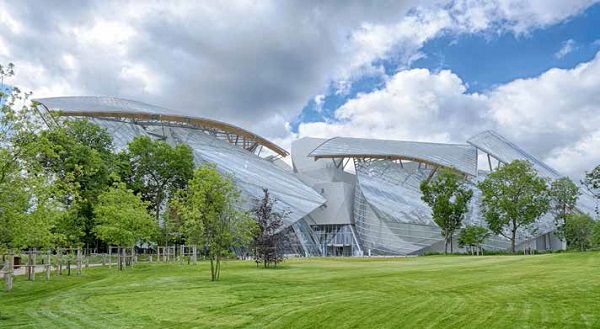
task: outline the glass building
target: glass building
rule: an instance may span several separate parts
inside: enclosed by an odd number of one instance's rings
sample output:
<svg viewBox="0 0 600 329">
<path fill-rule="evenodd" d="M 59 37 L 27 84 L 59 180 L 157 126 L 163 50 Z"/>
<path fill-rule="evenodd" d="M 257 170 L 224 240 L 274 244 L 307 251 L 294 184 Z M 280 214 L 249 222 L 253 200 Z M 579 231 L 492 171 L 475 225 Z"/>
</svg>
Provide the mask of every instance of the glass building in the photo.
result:
<svg viewBox="0 0 600 329">
<path fill-rule="evenodd" d="M 184 143 L 192 148 L 195 164 L 212 163 L 221 172 L 232 176 L 242 193 L 245 208 L 250 209 L 256 199 L 262 197 L 262 188 L 267 188 L 277 200 L 277 210 L 289 212 L 282 230 L 285 253 L 304 256 L 420 255 L 426 252 L 444 251 L 444 242 L 438 226 L 432 221 L 430 208 L 421 200 L 420 183 L 435 176 L 439 168 L 448 168 L 462 175 L 474 193 L 464 224 L 485 225 L 480 215 L 479 204 L 480 194 L 475 184 L 500 165 L 519 159 L 530 161 L 541 176 L 554 180 L 562 175 L 496 133 L 489 130 L 471 138 L 464 144 L 450 144 L 335 137 L 331 139 L 303 138 L 292 143 L 291 168 L 281 159 L 289 155 L 287 151 L 266 139 L 244 129 L 221 121 L 198 117 L 192 117 L 176 111 L 135 101 L 106 97 L 59 97 L 38 99 L 38 109 L 49 125 L 60 124 L 61 118 L 85 118 L 103 127 L 113 136 L 116 148 L 122 149 L 136 136 L 147 136 L 173 144 Z M 530 227 L 519 231 L 517 244 L 520 249 L 564 249 L 564 244 L 554 234 L 554 221 L 552 215 L 546 214 Z M 510 248 L 510 241 L 500 236 L 492 236 L 485 243 L 484 248 L 505 250 Z M 579 211 L 592 214 L 595 209 L 595 199 L 583 192 L 577 205 Z M 478 158 L 484 158 L 489 166 L 478 171 Z"/>
<path fill-rule="evenodd" d="M 263 188 L 268 188 L 272 196 L 277 199 L 276 207 L 278 211 L 286 211 L 290 214 L 285 218 L 283 230 L 288 242 L 285 252 L 306 256 L 318 254 L 314 236 L 310 227 L 303 222 L 303 218 L 327 201 L 314 190 L 299 180 L 289 167 L 282 162 L 281 158 L 287 156 L 288 152 L 269 141 L 253 133 L 239 127 L 211 119 L 186 116 L 175 111 L 135 101 L 105 97 L 60 97 L 54 98 L 37 99 L 38 109 L 49 125 L 60 123 L 61 118 L 85 118 L 105 128 L 113 137 L 116 149 L 124 149 L 135 136 L 147 136 L 173 144 L 184 143 L 191 147 L 196 164 L 213 163 L 220 172 L 231 176 L 242 193 L 243 207 L 251 209 L 256 199 L 261 198 L 263 194 Z"/>
</svg>

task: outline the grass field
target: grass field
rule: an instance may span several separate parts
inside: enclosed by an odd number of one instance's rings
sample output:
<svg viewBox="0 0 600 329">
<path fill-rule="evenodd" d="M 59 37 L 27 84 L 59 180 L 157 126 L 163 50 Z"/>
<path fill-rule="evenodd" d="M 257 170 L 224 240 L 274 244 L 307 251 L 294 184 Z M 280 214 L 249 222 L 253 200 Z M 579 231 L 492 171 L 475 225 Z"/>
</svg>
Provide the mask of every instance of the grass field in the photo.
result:
<svg viewBox="0 0 600 329">
<path fill-rule="evenodd" d="M 122 273 L 104 268 L 90 268 L 80 277 L 53 277 L 51 282 L 42 281 L 28 282 L 18 278 L 10 295 L 0 293 L 0 327 L 75 328 L 167 327 L 180 328 L 210 327 L 325 328 L 419 328 L 423 327 L 458 328 L 579 328 L 600 327 L 600 252 L 521 256 L 449 257 L 437 256 L 410 258 L 364 259 L 293 259 L 276 269 L 256 269 L 252 262 L 231 261 L 223 264 L 222 281 L 210 283 L 208 265 L 143 264 Z"/>
</svg>

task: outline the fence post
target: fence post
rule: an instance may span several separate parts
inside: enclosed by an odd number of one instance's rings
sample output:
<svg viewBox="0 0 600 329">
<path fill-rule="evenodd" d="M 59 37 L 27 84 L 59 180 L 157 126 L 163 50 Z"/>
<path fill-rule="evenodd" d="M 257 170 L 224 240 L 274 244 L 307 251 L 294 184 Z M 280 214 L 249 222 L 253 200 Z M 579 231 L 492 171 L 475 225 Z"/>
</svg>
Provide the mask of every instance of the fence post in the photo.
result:
<svg viewBox="0 0 600 329">
<path fill-rule="evenodd" d="M 57 248 L 57 274 L 62 275 L 62 252 L 60 248 L 61 247 Z"/>
<path fill-rule="evenodd" d="M 31 281 L 35 281 L 36 265 L 37 248 L 33 248 L 31 257 L 32 259 L 31 276 Z"/>
<path fill-rule="evenodd" d="M 51 264 L 51 253 L 50 249 L 47 249 L 46 258 L 46 279 L 47 281 L 50 280 Z"/>
<path fill-rule="evenodd" d="M 108 259 L 109 269 L 112 269 L 112 246 L 109 245 L 108 248 Z"/>
<path fill-rule="evenodd" d="M 79 276 L 81 275 L 82 263 L 81 247 L 77 247 L 76 260 L 77 272 L 77 276 Z"/>
<path fill-rule="evenodd" d="M 180 265 L 183 265 L 184 263 L 184 258 L 185 252 L 184 254 L 185 247 L 184 245 L 180 245 L 180 256 L 179 254 L 180 260 Z"/>
<path fill-rule="evenodd" d="M 33 253 L 32 248 L 29 248 L 27 252 L 26 250 L 25 253 L 28 257 L 27 258 L 27 262 L 25 266 L 25 271 L 27 276 L 27 280 L 29 281 L 33 281 L 34 279 L 32 273 L 33 265 Z"/>
<path fill-rule="evenodd" d="M 5 286 L 6 292 L 10 293 L 12 289 L 12 281 L 13 267 L 14 261 L 13 257 L 14 257 L 12 250 L 11 250 L 9 254 L 9 256 L 5 261 L 5 267 L 7 270 L 7 272 L 5 272 Z"/>
<path fill-rule="evenodd" d="M 121 251 L 122 255 L 121 260 L 121 265 L 120 269 L 123 270 L 127 269 L 126 268 L 126 248 L 122 247 L 121 246 Z"/>
<path fill-rule="evenodd" d="M 132 247 L 131 250 L 131 254 L 130 267 L 132 268 L 134 267 L 135 257 L 136 257 L 135 254 L 135 247 Z"/>
</svg>

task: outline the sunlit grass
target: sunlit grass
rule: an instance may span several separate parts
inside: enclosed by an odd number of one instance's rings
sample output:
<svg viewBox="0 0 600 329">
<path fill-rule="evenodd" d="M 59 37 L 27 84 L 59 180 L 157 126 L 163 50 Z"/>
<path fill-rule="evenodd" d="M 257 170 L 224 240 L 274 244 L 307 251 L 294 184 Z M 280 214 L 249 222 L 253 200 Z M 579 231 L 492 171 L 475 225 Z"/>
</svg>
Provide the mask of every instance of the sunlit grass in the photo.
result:
<svg viewBox="0 0 600 329">
<path fill-rule="evenodd" d="M 357 259 L 293 259 L 276 269 L 257 269 L 252 261 L 231 261 L 224 264 L 221 282 L 211 282 L 207 262 L 195 265 L 161 264 L 140 264 L 135 269 L 122 272 L 100 268 L 85 269 L 82 277 L 53 277 L 50 282 L 42 281 L 28 282 L 19 276 L 11 294 L 0 294 L 1 327 L 77 328 L 164 327 L 188 328 L 203 327 L 341 328 L 360 327 L 414 328 L 419 327 L 489 328 L 544 327 L 569 328 L 600 327 L 600 252 L 520 256 L 450 257 L 437 256 L 408 258 Z"/>
</svg>

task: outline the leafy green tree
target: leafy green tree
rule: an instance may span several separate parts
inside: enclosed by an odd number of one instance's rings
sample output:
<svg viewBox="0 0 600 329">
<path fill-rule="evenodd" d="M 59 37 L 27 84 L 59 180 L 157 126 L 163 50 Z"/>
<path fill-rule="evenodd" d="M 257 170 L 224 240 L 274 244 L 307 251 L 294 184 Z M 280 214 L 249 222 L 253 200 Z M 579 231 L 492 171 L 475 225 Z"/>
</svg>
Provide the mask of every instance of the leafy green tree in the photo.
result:
<svg viewBox="0 0 600 329">
<path fill-rule="evenodd" d="M 96 243 L 95 237 L 92 231 L 94 224 L 93 208 L 100 194 L 108 189 L 114 180 L 111 175 L 114 170 L 114 160 L 112 138 L 104 129 L 86 120 L 79 119 L 75 120 L 64 120 L 59 124 L 41 132 L 38 141 L 40 145 L 36 158 L 47 174 L 51 174 L 56 183 L 60 187 L 62 200 L 68 212 L 60 221 L 56 228 L 56 232 L 60 242 L 70 246 L 82 242 L 89 245 Z"/>
<path fill-rule="evenodd" d="M 275 203 L 278 201 L 270 195 L 268 189 L 263 189 L 263 197 L 255 201 L 255 205 L 252 211 L 257 225 L 253 235 L 253 243 L 255 254 L 255 260 L 258 265 L 262 261 L 265 268 L 270 266 L 270 264 L 274 264 L 275 266 L 283 260 L 283 251 L 279 248 L 281 241 L 281 235 L 279 231 L 283 224 L 283 219 L 287 216 L 287 212 L 279 212 L 274 209 Z"/>
<path fill-rule="evenodd" d="M 154 234 L 157 228 L 152 216 L 149 215 L 147 211 L 148 204 L 130 190 L 129 191 L 123 183 L 118 183 L 100 195 L 94 209 L 97 225 L 93 228 L 93 232 L 103 241 L 109 244 L 117 245 L 123 247 L 133 247 L 136 243 L 146 241 Z"/>
<path fill-rule="evenodd" d="M 59 217 L 63 215 L 63 210 L 59 202 L 53 199 L 53 187 L 45 177 L 28 176 L 11 179 L 12 186 L 9 193 L 0 193 L 0 246 L 16 248 L 39 247 L 50 247 L 54 241 L 52 230 Z"/>
<path fill-rule="evenodd" d="M 592 247 L 596 248 L 600 248 L 600 221 L 596 221 L 593 228 L 592 232 L 591 241 Z"/>
<path fill-rule="evenodd" d="M 12 63 L 5 66 L 0 65 L 0 184 L 6 184 L 7 187 L 11 187 L 10 180 L 23 177 L 22 172 L 31 172 L 28 162 L 24 161 L 33 151 L 36 147 L 35 140 L 37 139 L 36 132 L 40 127 L 40 123 L 32 107 L 28 106 L 31 93 L 25 93 L 15 86 L 9 90 L 4 84 L 4 81 L 14 75 L 14 66 Z"/>
<path fill-rule="evenodd" d="M 129 162 L 121 167 L 122 178 L 135 191 L 141 193 L 143 199 L 150 202 L 150 207 L 153 211 L 157 224 L 159 221 L 161 207 L 173 192 L 186 187 L 188 180 L 192 177 L 194 165 L 192 152 L 189 146 L 182 144 L 172 147 L 164 141 L 158 140 L 153 141 L 148 136 L 138 136 L 129 143 L 127 152 L 120 157 Z"/>
<path fill-rule="evenodd" d="M 576 203 L 580 193 L 579 188 L 573 181 L 566 177 L 562 177 L 552 182 L 550 188 L 549 193 L 551 204 L 551 211 L 554 215 L 556 228 L 555 235 L 561 239 L 564 239 L 564 228 L 567 216 L 571 214 L 575 209 Z"/>
<path fill-rule="evenodd" d="M 205 165 L 196 169 L 192 178 L 189 182 L 187 189 L 179 190 L 171 202 L 173 206 L 180 214 L 183 223 L 181 229 L 189 242 L 203 246 L 207 252 L 211 268 L 211 281 L 219 281 L 222 258 L 231 254 L 235 247 L 249 242 L 253 228 L 253 221 L 243 212 L 239 210 L 240 202 L 240 194 L 232 180 L 221 175 L 213 166 Z"/>
<path fill-rule="evenodd" d="M 596 214 L 600 215 L 598 204 L 598 200 L 600 200 L 600 164 L 594 168 L 594 169 L 590 171 L 585 173 L 585 177 L 581 182 L 592 195 L 597 199 L 596 208 Z"/>
<path fill-rule="evenodd" d="M 488 229 L 484 227 L 475 225 L 470 225 L 461 230 L 459 237 L 458 243 L 460 247 L 469 247 L 472 254 L 476 251 L 478 255 L 481 249 L 481 244 L 491 235 Z"/>
<path fill-rule="evenodd" d="M 430 206 L 432 210 L 432 216 L 435 223 L 441 228 L 445 243 L 445 252 L 447 254 L 448 244 L 451 244 L 451 239 L 455 232 L 462 226 L 462 222 L 468 210 L 468 205 L 473 195 L 473 191 L 467 187 L 463 179 L 453 172 L 449 170 L 443 169 L 431 181 L 423 181 L 420 186 L 421 191 L 423 195 L 422 200 Z"/>
<path fill-rule="evenodd" d="M 482 193 L 481 204 L 482 214 L 492 232 L 510 239 L 512 252 L 516 251 L 516 235 L 518 230 L 529 226 L 548 211 L 549 207 L 548 190 L 546 180 L 538 176 L 531 163 L 524 160 L 516 160 L 508 164 L 503 165 L 486 177 L 478 186 Z"/>
<path fill-rule="evenodd" d="M 29 97 L 31 93 L 22 92 L 18 87 L 12 87 L 9 91 L 4 84 L 5 80 L 14 75 L 14 65 L 10 64 L 6 66 L 0 65 L 0 247 L 15 247 L 19 248 L 30 247 L 47 246 L 52 240 L 52 233 L 50 229 L 62 210 L 53 197 L 54 182 L 42 173 L 32 160 L 32 156 L 36 153 L 39 147 L 37 133 L 41 128 L 41 122 L 39 117 L 30 105 Z"/>
<path fill-rule="evenodd" d="M 592 243 L 592 235 L 594 232 L 594 228 L 595 224 L 592 218 L 588 214 L 574 213 L 569 215 L 568 215 L 564 231 L 564 234 L 569 248 L 576 249 L 584 251 L 590 247 Z"/>
</svg>

